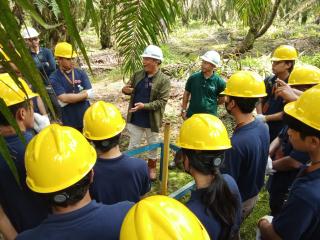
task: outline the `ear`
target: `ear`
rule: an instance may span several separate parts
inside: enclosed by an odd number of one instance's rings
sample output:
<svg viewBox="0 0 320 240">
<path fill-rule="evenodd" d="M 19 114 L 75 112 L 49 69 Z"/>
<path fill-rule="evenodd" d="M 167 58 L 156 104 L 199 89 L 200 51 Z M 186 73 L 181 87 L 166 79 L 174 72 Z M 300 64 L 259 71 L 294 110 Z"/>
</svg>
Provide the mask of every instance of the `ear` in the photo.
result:
<svg viewBox="0 0 320 240">
<path fill-rule="evenodd" d="M 308 136 L 307 139 L 308 142 L 307 142 L 310 147 L 311 151 L 316 150 L 320 148 L 320 139 L 318 137 L 314 136 Z"/>
<path fill-rule="evenodd" d="M 16 112 L 16 113 L 15 117 L 17 121 L 21 121 L 25 120 L 26 116 L 27 113 L 25 108 L 19 108 Z"/>
</svg>

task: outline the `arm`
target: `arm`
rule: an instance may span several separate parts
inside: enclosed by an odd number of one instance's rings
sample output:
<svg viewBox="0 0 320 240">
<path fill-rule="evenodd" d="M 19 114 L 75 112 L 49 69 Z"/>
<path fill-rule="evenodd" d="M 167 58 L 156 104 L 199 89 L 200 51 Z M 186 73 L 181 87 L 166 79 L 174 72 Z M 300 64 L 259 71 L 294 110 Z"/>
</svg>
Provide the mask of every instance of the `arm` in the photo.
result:
<svg viewBox="0 0 320 240">
<path fill-rule="evenodd" d="M 188 106 L 189 101 L 191 94 L 191 93 L 186 90 L 185 90 L 183 95 L 181 109 L 182 107 L 181 112 L 181 117 L 185 120 L 187 118 L 186 115 L 186 113 L 187 115 L 186 110 Z"/>
<path fill-rule="evenodd" d="M 280 146 L 280 139 L 281 138 L 277 137 L 271 142 L 269 149 L 269 154 L 272 158 L 273 156 L 276 152 L 277 150 Z"/>
<path fill-rule="evenodd" d="M 16 230 L 15 230 L 7 216 L 4 212 L 1 206 L 0 207 L 0 231 L 3 235 L 6 240 L 14 240 L 16 238 L 17 234 Z"/>
<path fill-rule="evenodd" d="M 87 99 L 88 98 L 88 94 L 87 91 L 83 91 L 79 93 L 65 93 L 58 96 L 57 97 L 59 100 L 65 103 L 75 103 L 83 101 Z"/>
<path fill-rule="evenodd" d="M 278 121 L 282 120 L 284 114 L 283 112 L 279 112 L 274 114 L 269 115 L 265 115 L 266 122 L 273 121 Z"/>
<path fill-rule="evenodd" d="M 258 228 L 260 229 L 262 238 L 264 240 L 281 240 L 281 238 L 275 231 L 272 224 L 267 220 L 263 218 L 258 222 Z"/>
<path fill-rule="evenodd" d="M 43 102 L 41 98 L 39 97 L 37 97 L 37 103 L 39 111 L 41 115 L 47 115 L 47 114 L 44 103 Z"/>
<path fill-rule="evenodd" d="M 279 159 L 272 162 L 273 168 L 274 170 L 279 171 L 288 171 L 298 169 L 301 167 L 302 163 L 301 163 L 293 158 L 289 156 L 285 156 L 285 157 Z"/>
<path fill-rule="evenodd" d="M 56 63 L 52 53 L 50 49 L 48 49 L 47 54 L 47 58 L 49 66 L 48 66 L 50 73 L 51 73 L 56 70 Z"/>
</svg>

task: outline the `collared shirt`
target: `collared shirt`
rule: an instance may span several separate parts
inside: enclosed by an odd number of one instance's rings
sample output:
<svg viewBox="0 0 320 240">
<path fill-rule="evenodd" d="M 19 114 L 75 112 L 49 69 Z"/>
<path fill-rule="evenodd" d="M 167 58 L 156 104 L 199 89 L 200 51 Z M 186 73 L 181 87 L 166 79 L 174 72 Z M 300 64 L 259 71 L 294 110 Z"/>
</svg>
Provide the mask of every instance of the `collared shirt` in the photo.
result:
<svg viewBox="0 0 320 240">
<path fill-rule="evenodd" d="M 51 74 L 50 79 L 51 83 L 56 95 L 59 96 L 63 94 L 74 93 L 78 93 L 84 90 L 91 89 L 92 87 L 88 77 L 86 73 L 78 68 L 74 68 L 74 84 L 70 83 L 64 74 L 58 69 L 53 73 Z M 62 108 L 62 121 L 64 125 L 73 127 L 77 129 L 83 129 L 83 117 L 85 112 L 90 105 L 89 100 L 85 100 L 80 102 L 75 103 L 71 103 Z M 68 73 L 65 73 L 69 79 L 72 79 L 72 72 Z"/>
<path fill-rule="evenodd" d="M 295 180 L 289 193 L 288 199 L 279 215 L 273 219 L 272 224 L 277 234 L 284 240 L 316 240 L 320 239 L 320 169 L 316 169 L 316 170 L 302 174 Z"/>
<path fill-rule="evenodd" d="M 150 101 L 150 97 L 153 77 L 148 77 L 147 72 L 144 79 L 137 84 L 135 88 L 135 92 L 133 100 L 133 107 L 135 105 L 134 104 L 140 102 L 145 103 L 149 103 Z M 147 110 L 143 109 L 136 112 L 132 113 L 131 123 L 140 127 L 146 128 L 150 128 L 150 120 L 149 111 Z"/>
<path fill-rule="evenodd" d="M 213 73 L 213 75 L 207 79 L 204 76 L 202 72 L 197 72 L 192 75 L 188 78 L 185 88 L 186 92 L 187 91 L 191 94 L 191 98 L 187 112 L 187 117 L 191 117 L 194 113 L 207 113 L 217 115 L 217 106 L 219 94 L 225 90 L 226 84 L 224 80 L 216 73 Z"/>
<path fill-rule="evenodd" d="M 232 148 L 225 151 L 225 157 L 223 167 L 221 168 L 221 172 L 229 174 L 234 178 L 238 185 L 241 195 L 242 200 L 243 202 L 257 195 L 264 184 L 265 171 L 269 152 L 269 133 L 266 124 L 258 120 L 256 120 L 240 127 L 235 130 L 231 139 Z"/>
<path fill-rule="evenodd" d="M 44 201 L 36 194 L 29 189 L 26 184 L 26 171 L 24 161 L 24 157 L 26 145 L 21 142 L 20 138 L 16 135 L 4 137 L 15 164 L 20 180 L 21 188 L 17 183 L 10 169 L 2 156 L 0 154 L 0 204 L 11 222 L 18 233 L 37 226 L 47 217 L 50 209 Z M 32 139 L 33 135 L 29 132 L 23 133 L 27 143 Z"/>
<path fill-rule="evenodd" d="M 124 201 L 138 202 L 141 196 L 145 195 L 150 189 L 151 185 L 149 177 L 147 164 L 144 160 L 132 157 L 124 154 L 114 159 L 104 159 L 98 158 L 94 168 L 94 179 L 90 189 L 91 196 L 99 202 L 106 204 L 113 204 L 117 202 Z"/>
<path fill-rule="evenodd" d="M 38 226 L 35 228 L 18 235 L 17 240 L 27 240 L 44 239 L 48 240 L 67 239 L 87 240 L 90 239 L 99 239 L 118 240 L 120 235 L 120 229 L 124 218 L 129 209 L 133 206 L 133 203 L 127 202 L 121 202 L 111 205 L 103 205 L 93 200 L 85 206 L 72 212 L 60 214 L 52 214 Z"/>
</svg>

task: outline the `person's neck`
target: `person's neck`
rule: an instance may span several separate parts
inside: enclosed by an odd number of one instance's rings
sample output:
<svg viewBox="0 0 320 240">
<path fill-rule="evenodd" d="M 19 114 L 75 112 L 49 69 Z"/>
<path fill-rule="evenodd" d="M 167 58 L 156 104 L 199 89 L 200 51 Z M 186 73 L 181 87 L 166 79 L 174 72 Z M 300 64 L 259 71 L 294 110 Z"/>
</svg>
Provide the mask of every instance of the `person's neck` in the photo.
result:
<svg viewBox="0 0 320 240">
<path fill-rule="evenodd" d="M 121 156 L 123 154 L 120 152 L 119 145 L 118 145 L 114 147 L 108 151 L 103 153 L 98 154 L 99 158 L 106 159 L 106 160 L 111 159 L 113 159 Z"/>
<path fill-rule="evenodd" d="M 207 79 L 211 77 L 214 73 L 214 71 L 210 71 L 212 72 L 203 72 L 203 75 L 205 79 Z"/>
<path fill-rule="evenodd" d="M 315 164 L 320 162 L 320 151 L 313 151 L 315 152 L 310 152 L 308 153 L 310 157 L 311 163 L 311 165 Z"/>
<path fill-rule="evenodd" d="M 194 177 L 196 186 L 197 189 L 201 189 L 209 187 L 210 185 L 214 180 L 214 176 L 212 175 L 204 175 L 195 171 L 193 171 L 192 176 Z"/>
<path fill-rule="evenodd" d="M 288 80 L 288 78 L 290 74 L 289 72 L 281 72 L 283 73 L 279 73 L 277 76 L 279 79 L 285 81 L 287 78 Z"/>
<path fill-rule="evenodd" d="M 16 133 L 15 129 L 11 126 L 0 126 L 0 135 L 4 137 L 9 136 L 16 135 Z M 17 121 L 17 123 L 19 127 L 21 132 L 25 132 L 26 131 L 26 127 L 22 124 L 20 123 L 22 122 Z"/>
<path fill-rule="evenodd" d="M 155 68 L 154 70 L 147 72 L 146 72 L 148 77 L 153 77 L 155 74 L 156 76 L 156 74 L 159 70 L 159 68 Z"/>
<path fill-rule="evenodd" d="M 253 113 L 250 113 L 244 114 L 239 112 L 235 114 L 233 114 L 233 115 L 235 119 L 235 121 L 238 127 L 238 125 L 239 125 L 243 126 L 248 124 L 254 121 L 255 119 L 252 114 Z"/>
<path fill-rule="evenodd" d="M 53 214 L 63 214 L 75 211 L 76 210 L 80 209 L 87 205 L 91 202 L 91 198 L 88 189 L 87 192 L 84 197 L 83 199 L 82 199 L 78 202 L 72 205 L 70 205 L 66 207 L 62 207 L 56 206 L 52 207 L 52 210 Z"/>
</svg>

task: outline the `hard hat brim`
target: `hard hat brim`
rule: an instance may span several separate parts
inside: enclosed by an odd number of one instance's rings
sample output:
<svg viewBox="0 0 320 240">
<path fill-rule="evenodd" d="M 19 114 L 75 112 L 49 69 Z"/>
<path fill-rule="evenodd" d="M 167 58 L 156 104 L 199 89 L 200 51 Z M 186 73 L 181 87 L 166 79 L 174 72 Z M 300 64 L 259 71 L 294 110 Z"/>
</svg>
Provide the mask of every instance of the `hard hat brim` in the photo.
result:
<svg viewBox="0 0 320 240">
<path fill-rule="evenodd" d="M 144 58 L 144 57 L 151 58 L 158 60 L 163 61 L 163 58 L 152 55 L 146 54 L 142 54 L 141 57 Z"/>
<path fill-rule="evenodd" d="M 220 65 L 220 62 L 219 64 L 212 61 L 204 56 L 201 56 L 200 58 L 205 61 L 210 63 L 217 67 L 221 66 Z"/>
</svg>

